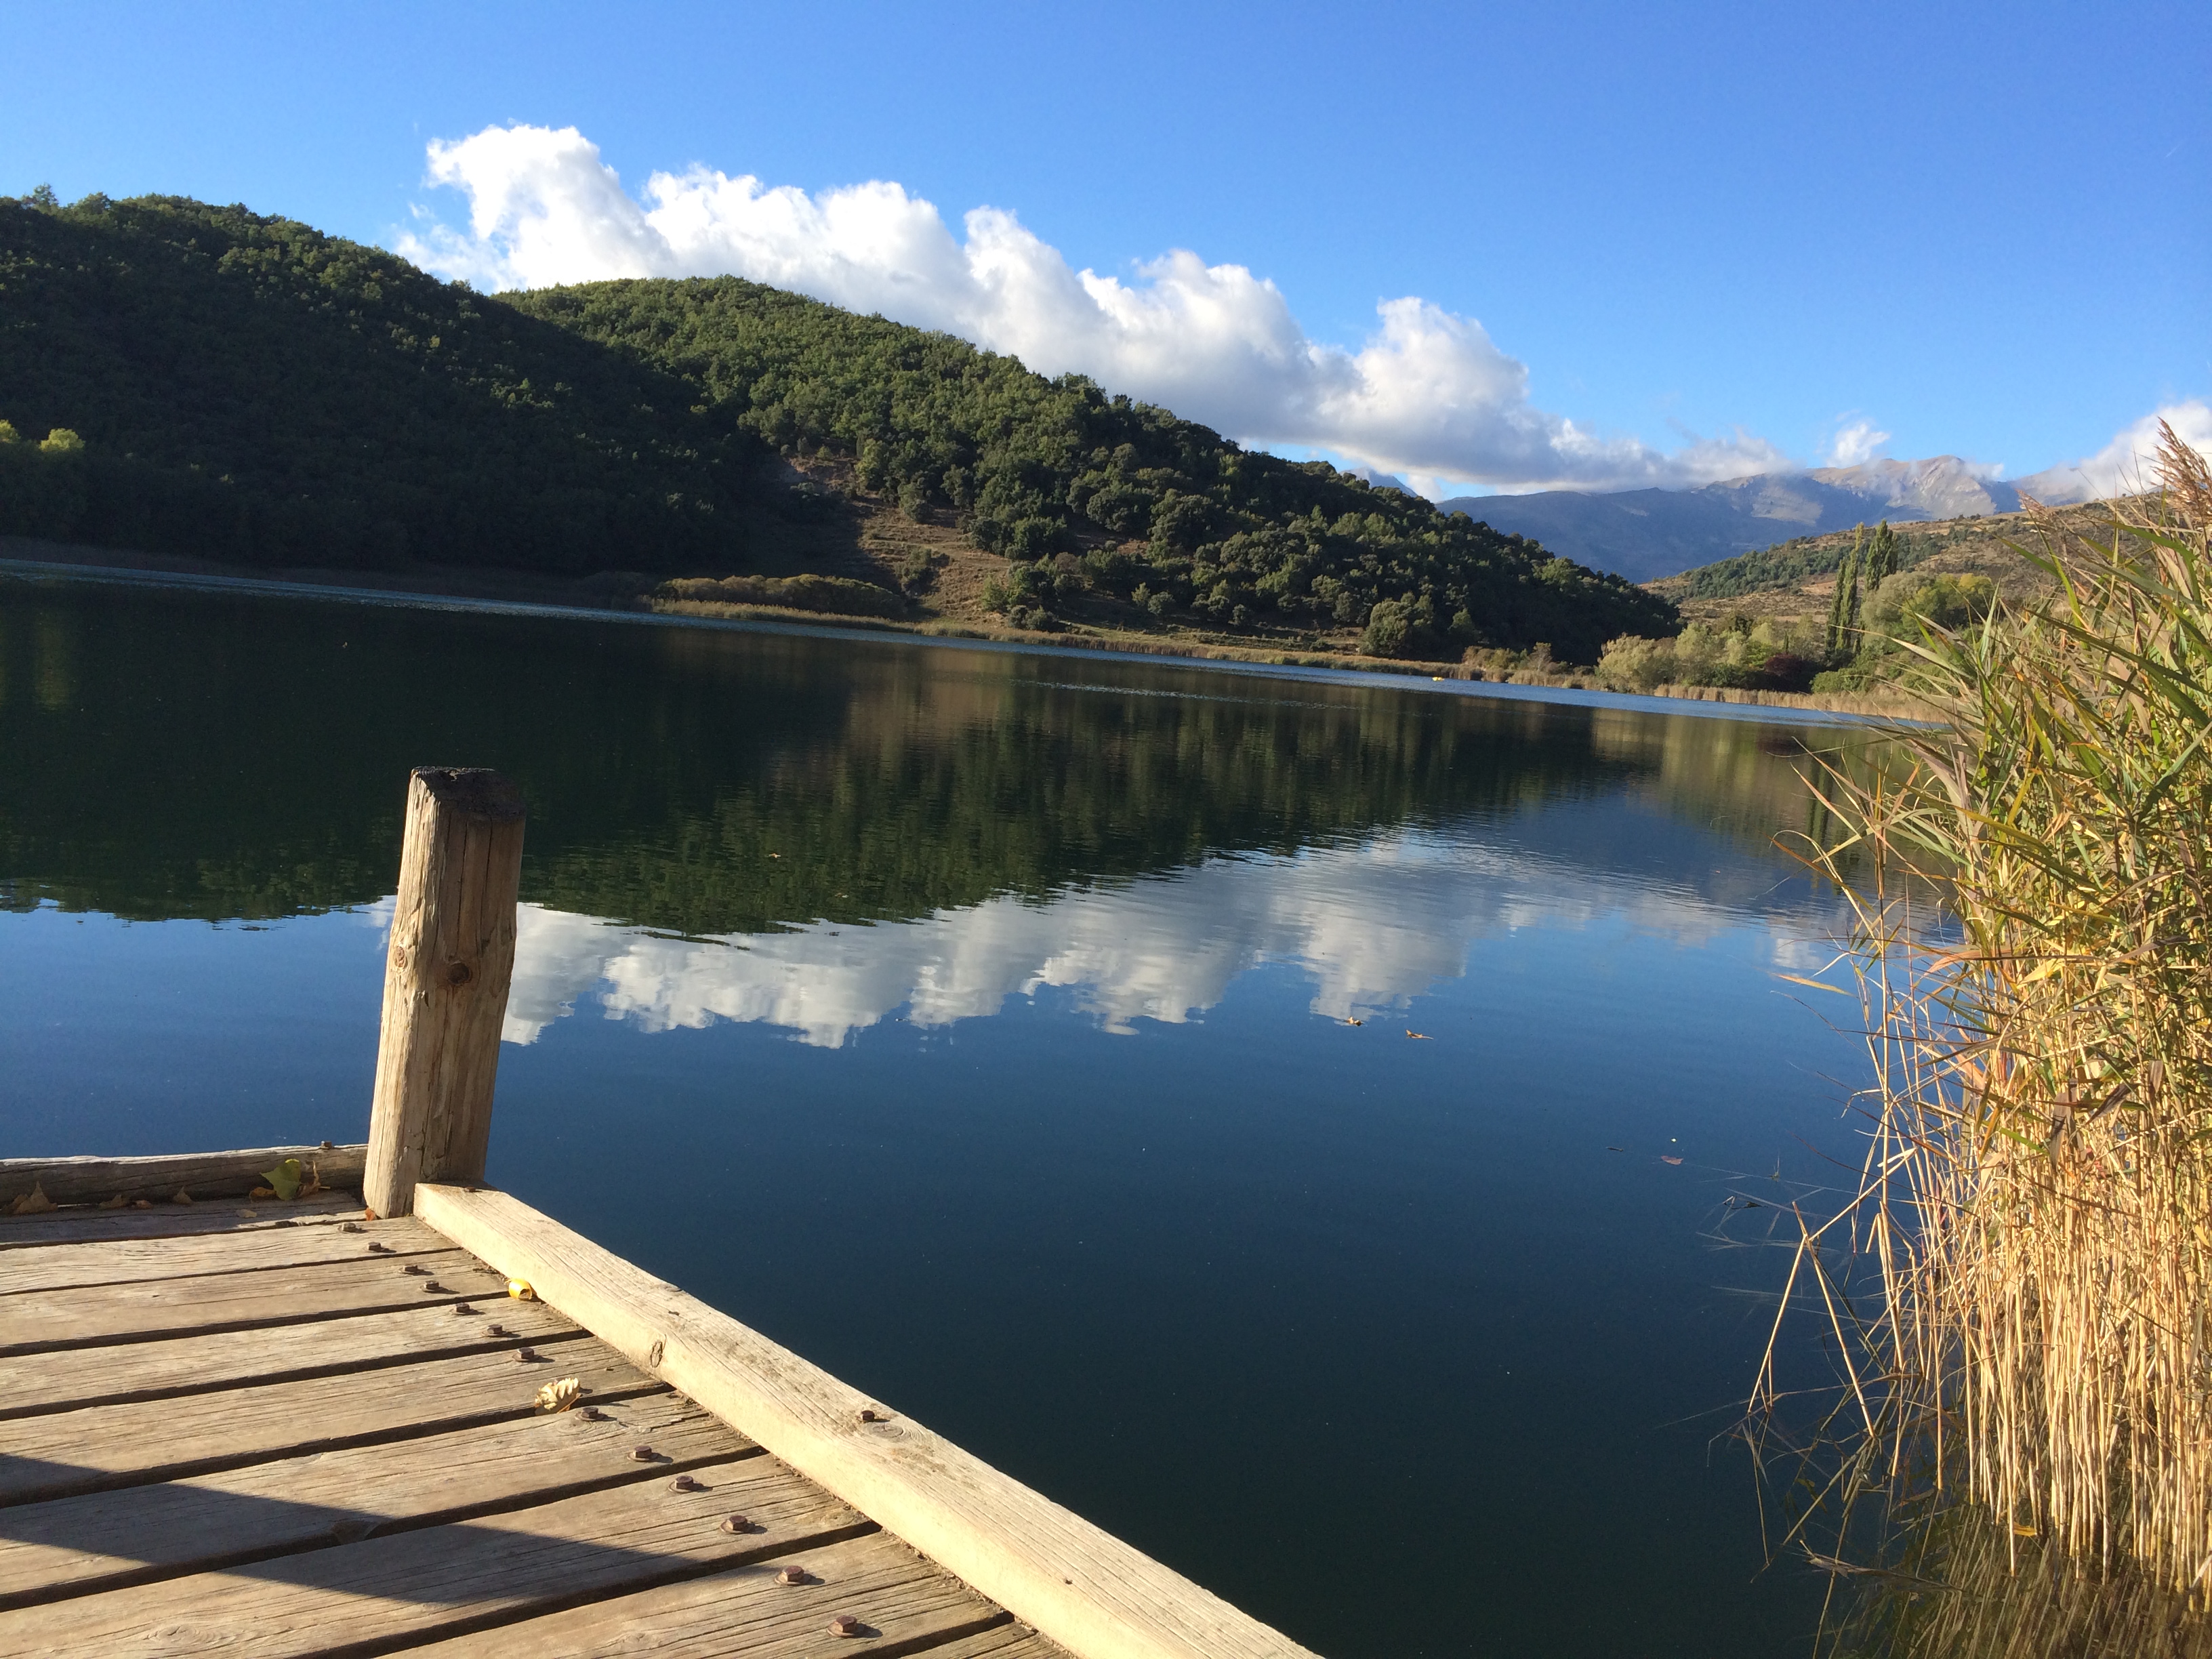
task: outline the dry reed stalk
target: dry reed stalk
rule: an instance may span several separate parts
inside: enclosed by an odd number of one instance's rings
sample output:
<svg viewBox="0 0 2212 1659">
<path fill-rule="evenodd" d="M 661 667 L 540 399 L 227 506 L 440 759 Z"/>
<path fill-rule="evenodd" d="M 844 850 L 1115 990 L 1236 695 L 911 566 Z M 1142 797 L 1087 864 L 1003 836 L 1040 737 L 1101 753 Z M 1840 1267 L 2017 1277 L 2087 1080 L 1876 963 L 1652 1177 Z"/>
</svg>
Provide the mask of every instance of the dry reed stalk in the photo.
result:
<svg viewBox="0 0 2212 1659">
<path fill-rule="evenodd" d="M 1874 874 L 1856 892 L 1853 945 L 1875 1064 L 1868 1151 L 1856 1203 L 1804 1232 L 1784 1309 L 1810 1304 L 1830 1325 L 1844 1370 L 1828 1443 L 1841 1451 L 1814 1496 L 1916 1502 L 1955 1481 L 1990 1517 L 2009 1568 L 2025 1543 L 2203 1602 L 2212 1589 L 2212 475 L 2168 429 L 2159 456 L 2160 490 L 2124 508 L 2109 546 L 2079 540 L 2044 514 L 2039 562 L 2061 586 L 2048 609 L 1916 641 L 1915 691 L 1943 711 L 1947 728 L 1895 732 L 1904 766 L 1868 773 L 1832 767 L 1818 787 L 1847 833 L 1806 853 L 1839 881 L 1846 858 Z M 1771 1349 L 1755 1403 L 1771 1418 L 1782 1399 Z"/>
</svg>

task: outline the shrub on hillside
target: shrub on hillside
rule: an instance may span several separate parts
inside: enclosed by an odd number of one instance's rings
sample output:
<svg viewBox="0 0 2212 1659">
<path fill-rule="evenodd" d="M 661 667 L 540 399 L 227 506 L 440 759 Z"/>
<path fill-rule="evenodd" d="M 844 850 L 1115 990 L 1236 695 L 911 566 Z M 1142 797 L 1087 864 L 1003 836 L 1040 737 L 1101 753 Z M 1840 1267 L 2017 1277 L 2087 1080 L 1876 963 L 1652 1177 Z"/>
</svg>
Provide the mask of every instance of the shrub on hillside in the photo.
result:
<svg viewBox="0 0 2212 1659">
<path fill-rule="evenodd" d="M 804 574 L 782 579 L 735 575 L 719 579 L 686 578 L 663 582 L 655 591 L 659 596 L 671 599 L 764 605 L 832 614 L 897 618 L 906 614 L 907 605 L 902 596 L 872 584 L 840 577 Z"/>
<path fill-rule="evenodd" d="M 1812 684 L 1820 662 L 1816 644 L 1804 629 L 1785 622 L 1738 620 L 1718 629 L 1692 623 L 1673 638 L 1621 636 L 1608 642 L 1596 668 L 1601 683 L 1616 690 L 1648 692 L 1662 684 L 1709 686 L 1751 690 L 1803 691 Z"/>
</svg>

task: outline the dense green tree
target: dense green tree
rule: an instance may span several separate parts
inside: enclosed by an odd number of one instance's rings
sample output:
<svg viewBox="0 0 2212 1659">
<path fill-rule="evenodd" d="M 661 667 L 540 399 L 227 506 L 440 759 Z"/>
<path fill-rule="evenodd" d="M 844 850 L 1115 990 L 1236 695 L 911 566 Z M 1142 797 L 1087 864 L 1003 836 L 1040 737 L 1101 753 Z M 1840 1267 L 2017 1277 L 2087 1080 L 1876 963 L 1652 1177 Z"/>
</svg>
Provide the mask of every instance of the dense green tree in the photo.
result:
<svg viewBox="0 0 2212 1659">
<path fill-rule="evenodd" d="M 1866 557 L 1864 586 L 1869 593 L 1899 570 L 1899 552 L 1896 539 L 1887 521 L 1882 520 L 1875 532 Z"/>
</svg>

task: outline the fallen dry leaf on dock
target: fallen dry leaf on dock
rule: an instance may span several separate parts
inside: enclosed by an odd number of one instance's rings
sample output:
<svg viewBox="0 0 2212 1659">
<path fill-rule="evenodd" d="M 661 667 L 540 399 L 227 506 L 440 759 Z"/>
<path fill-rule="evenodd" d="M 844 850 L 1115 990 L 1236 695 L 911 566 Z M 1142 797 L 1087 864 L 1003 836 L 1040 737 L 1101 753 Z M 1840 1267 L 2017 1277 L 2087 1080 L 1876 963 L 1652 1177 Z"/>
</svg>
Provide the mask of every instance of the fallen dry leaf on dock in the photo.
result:
<svg viewBox="0 0 2212 1659">
<path fill-rule="evenodd" d="M 103 1201 L 97 1206 L 104 1210 L 119 1209 L 127 1206 L 131 1201 L 126 1194 L 118 1193 L 108 1200 Z"/>
<path fill-rule="evenodd" d="M 574 1404 L 582 1391 L 579 1377 L 568 1376 L 546 1384 L 537 1392 L 536 1403 L 538 1409 L 552 1413 L 565 1411 Z"/>
<path fill-rule="evenodd" d="M 305 1169 L 298 1158 L 286 1158 L 271 1170 L 260 1172 L 269 1187 L 266 1195 L 289 1200 L 300 1194 Z M 264 1195 L 261 1189 L 257 1189 L 253 1195 L 258 1197 Z"/>
<path fill-rule="evenodd" d="M 507 1281 L 507 1293 L 512 1298 L 523 1301 L 537 1300 L 535 1290 L 526 1280 L 510 1278 Z"/>
<path fill-rule="evenodd" d="M 41 1183 L 35 1182 L 31 1191 L 18 1197 L 10 1206 L 9 1213 L 17 1216 L 26 1216 L 48 1213 L 59 1206 L 44 1194 Z"/>
<path fill-rule="evenodd" d="M 181 1188 L 173 1196 L 171 1201 L 177 1204 L 190 1205 L 195 1201 L 188 1192 Z"/>
</svg>

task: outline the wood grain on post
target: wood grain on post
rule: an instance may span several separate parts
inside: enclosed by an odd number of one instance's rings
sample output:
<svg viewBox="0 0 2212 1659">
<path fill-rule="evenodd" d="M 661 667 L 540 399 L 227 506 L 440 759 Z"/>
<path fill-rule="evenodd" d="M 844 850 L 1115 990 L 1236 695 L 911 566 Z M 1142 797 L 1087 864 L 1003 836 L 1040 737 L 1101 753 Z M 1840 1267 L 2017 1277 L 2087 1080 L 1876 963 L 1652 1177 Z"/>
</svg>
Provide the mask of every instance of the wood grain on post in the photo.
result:
<svg viewBox="0 0 2212 1659">
<path fill-rule="evenodd" d="M 366 1205 L 381 1217 L 410 1214 L 417 1182 L 480 1182 L 483 1177 L 499 1047 L 514 962 L 525 808 L 516 787 L 496 772 L 481 769 L 422 768 L 411 774 L 398 894 L 390 938 L 363 1195 Z"/>
</svg>

